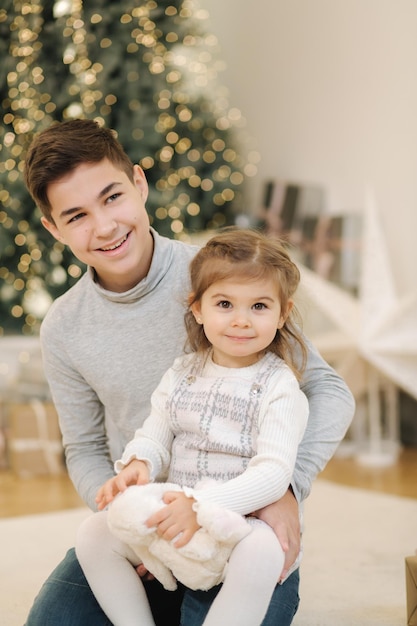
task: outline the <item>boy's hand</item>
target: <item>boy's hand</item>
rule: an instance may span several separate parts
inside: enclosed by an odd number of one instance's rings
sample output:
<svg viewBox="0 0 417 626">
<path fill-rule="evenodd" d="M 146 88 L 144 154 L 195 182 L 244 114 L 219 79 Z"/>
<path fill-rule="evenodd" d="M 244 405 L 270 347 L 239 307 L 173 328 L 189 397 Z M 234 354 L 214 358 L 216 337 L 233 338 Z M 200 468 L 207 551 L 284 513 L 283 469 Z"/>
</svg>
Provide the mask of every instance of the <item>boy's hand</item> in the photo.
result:
<svg viewBox="0 0 417 626">
<path fill-rule="evenodd" d="M 149 483 L 149 470 L 147 464 L 143 461 L 134 459 L 117 475 L 107 481 L 98 491 L 95 500 L 96 501 L 98 510 L 104 509 L 115 497 L 119 493 L 125 491 L 128 486 L 135 485 L 141 485 Z"/>
<path fill-rule="evenodd" d="M 136 567 L 136 571 L 139 576 L 142 580 L 143 581 L 148 581 L 153 580 L 155 579 L 154 575 L 150 573 L 142 563 Z"/>
<path fill-rule="evenodd" d="M 178 549 L 188 543 L 194 534 L 200 527 L 197 522 L 196 514 L 192 508 L 195 501 L 192 497 L 187 497 L 183 492 L 165 492 L 163 500 L 168 505 L 153 515 L 147 520 L 146 525 L 149 527 L 157 526 L 157 534 L 161 537 L 169 541 L 180 535 L 173 545 Z"/>
<path fill-rule="evenodd" d="M 273 529 L 279 540 L 285 555 L 284 567 L 280 577 L 282 581 L 287 574 L 289 569 L 296 559 L 300 550 L 300 527 L 298 503 L 295 497 L 289 488 L 285 495 L 278 501 L 255 512 L 254 515 L 266 523 Z"/>
</svg>

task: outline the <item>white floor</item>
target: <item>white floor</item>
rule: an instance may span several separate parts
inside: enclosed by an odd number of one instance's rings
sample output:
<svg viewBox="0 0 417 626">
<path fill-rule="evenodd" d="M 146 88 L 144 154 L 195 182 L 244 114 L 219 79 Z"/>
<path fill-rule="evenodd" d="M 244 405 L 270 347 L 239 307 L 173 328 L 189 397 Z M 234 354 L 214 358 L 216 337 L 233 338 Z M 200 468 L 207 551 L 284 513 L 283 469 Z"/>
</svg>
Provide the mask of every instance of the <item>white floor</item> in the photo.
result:
<svg viewBox="0 0 417 626">
<path fill-rule="evenodd" d="M 417 548 L 417 501 L 339 486 L 320 480 L 315 483 L 313 492 L 306 504 L 306 527 L 304 539 L 305 554 L 301 571 L 301 606 L 293 624 L 297 626 L 401 626 L 406 624 L 405 557 L 414 553 Z M 73 544 L 76 530 L 82 519 L 90 512 L 86 509 L 77 509 L 72 511 L 0 520 L 0 626 L 22 626 L 36 593 L 50 572 Z"/>
</svg>

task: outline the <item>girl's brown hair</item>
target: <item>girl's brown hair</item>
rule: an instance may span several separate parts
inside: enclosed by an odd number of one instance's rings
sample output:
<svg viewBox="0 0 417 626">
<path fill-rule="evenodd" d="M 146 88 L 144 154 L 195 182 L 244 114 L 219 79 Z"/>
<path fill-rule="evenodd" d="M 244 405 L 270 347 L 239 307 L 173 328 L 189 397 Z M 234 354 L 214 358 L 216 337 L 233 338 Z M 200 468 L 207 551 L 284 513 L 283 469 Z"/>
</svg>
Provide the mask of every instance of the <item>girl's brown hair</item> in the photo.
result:
<svg viewBox="0 0 417 626">
<path fill-rule="evenodd" d="M 243 278 L 249 282 L 255 280 L 272 279 L 277 287 L 282 311 L 286 312 L 290 300 L 296 291 L 300 278 L 299 270 L 293 262 L 282 243 L 277 239 L 268 237 L 260 232 L 249 229 L 235 229 L 226 229 L 212 237 L 193 259 L 190 266 L 191 291 L 188 304 L 190 308 L 196 302 L 200 302 L 205 291 L 215 282 L 235 278 Z M 267 349 L 283 359 L 299 378 L 305 367 L 307 351 L 302 335 L 294 319 L 299 316 L 293 307 L 282 328 L 277 330 L 276 336 Z M 203 327 L 195 321 L 194 315 L 189 307 L 184 317 L 188 337 L 188 346 L 193 351 L 204 351 L 211 345 L 205 335 Z"/>
</svg>

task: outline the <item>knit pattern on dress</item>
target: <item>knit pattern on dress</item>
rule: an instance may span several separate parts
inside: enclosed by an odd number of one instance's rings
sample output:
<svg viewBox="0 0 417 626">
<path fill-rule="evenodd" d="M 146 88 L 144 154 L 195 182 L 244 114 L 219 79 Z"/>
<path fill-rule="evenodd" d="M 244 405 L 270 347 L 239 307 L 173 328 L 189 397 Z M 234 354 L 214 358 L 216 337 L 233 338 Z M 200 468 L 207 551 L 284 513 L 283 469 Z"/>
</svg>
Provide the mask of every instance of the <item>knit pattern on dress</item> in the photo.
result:
<svg viewBox="0 0 417 626">
<path fill-rule="evenodd" d="M 256 453 L 259 428 L 258 418 L 263 397 L 270 378 L 277 370 L 277 357 L 270 352 L 261 361 L 249 367 L 236 370 L 206 364 L 201 356 L 197 356 L 194 365 L 180 380 L 167 401 L 167 412 L 170 416 L 171 424 L 175 437 L 173 444 L 169 481 L 192 487 L 200 480 L 210 478 L 220 482 L 228 481 L 244 472 L 250 460 Z"/>
</svg>

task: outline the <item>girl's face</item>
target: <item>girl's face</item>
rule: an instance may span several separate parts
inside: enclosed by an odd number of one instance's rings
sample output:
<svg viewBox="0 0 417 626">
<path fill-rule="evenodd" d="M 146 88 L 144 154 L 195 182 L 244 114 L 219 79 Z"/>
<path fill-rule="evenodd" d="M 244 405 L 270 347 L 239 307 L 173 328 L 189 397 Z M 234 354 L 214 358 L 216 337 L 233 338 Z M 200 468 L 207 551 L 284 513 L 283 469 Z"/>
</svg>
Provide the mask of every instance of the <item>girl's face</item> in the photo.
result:
<svg viewBox="0 0 417 626">
<path fill-rule="evenodd" d="M 274 339 L 277 329 L 282 327 L 292 307 L 292 301 L 288 304 L 286 312 L 282 310 L 277 288 L 272 279 L 257 280 L 227 279 L 213 283 L 204 293 L 200 301 L 190 306 L 198 324 L 202 324 L 207 338 L 213 347 L 213 359 L 215 363 L 227 367 L 245 367 L 255 363 Z"/>
</svg>

